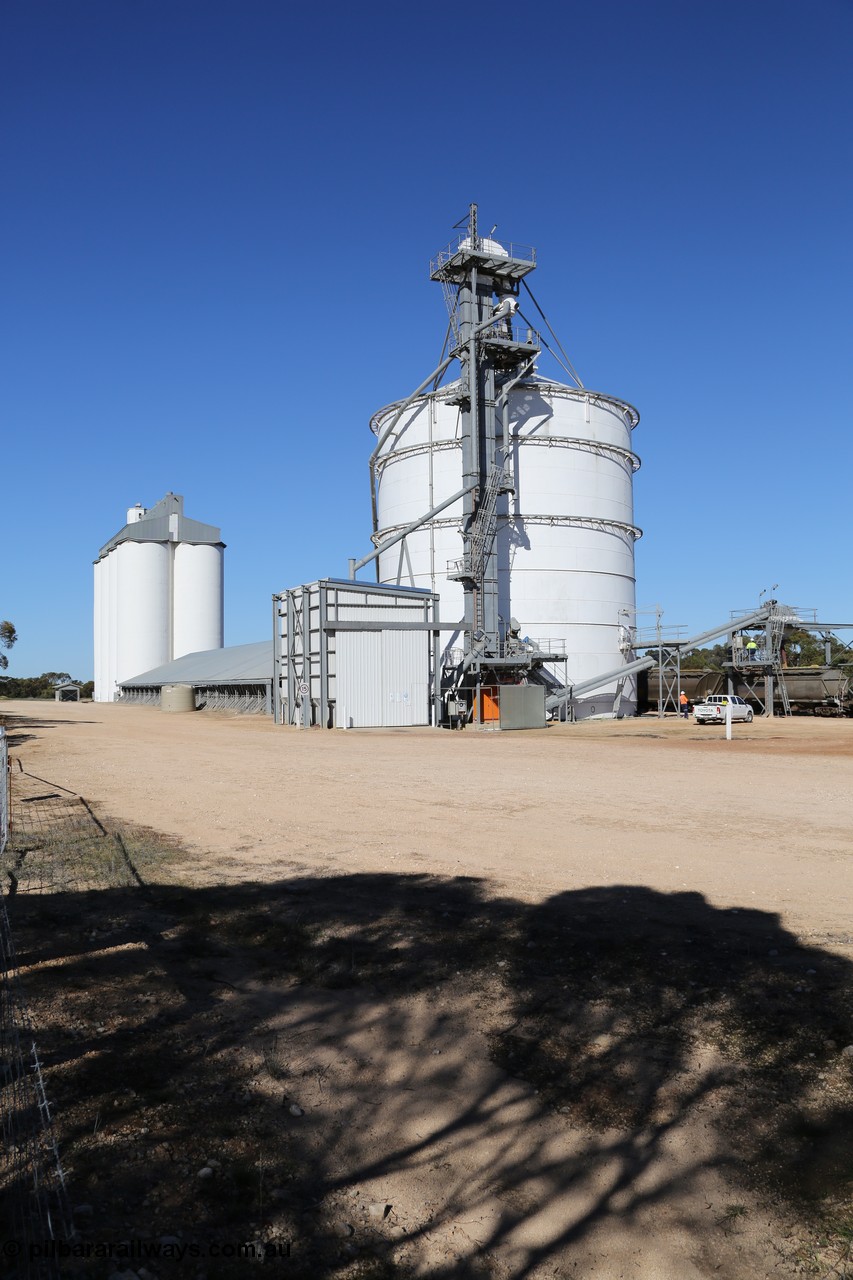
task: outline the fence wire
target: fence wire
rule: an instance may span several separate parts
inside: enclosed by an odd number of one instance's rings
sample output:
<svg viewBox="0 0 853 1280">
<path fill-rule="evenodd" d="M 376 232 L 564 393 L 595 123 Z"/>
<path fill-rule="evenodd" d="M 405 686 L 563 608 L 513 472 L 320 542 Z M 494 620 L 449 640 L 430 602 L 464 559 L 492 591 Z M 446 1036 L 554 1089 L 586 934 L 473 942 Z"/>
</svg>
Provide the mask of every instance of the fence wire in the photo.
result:
<svg viewBox="0 0 853 1280">
<path fill-rule="evenodd" d="M 24 770 L 18 761 L 13 761 L 11 772 L 11 804 L 13 819 L 10 837 L 2 862 L 4 888 L 11 898 L 18 892 L 60 893 L 127 886 L 141 883 L 120 836 L 106 830 L 81 796 Z"/>
<path fill-rule="evenodd" d="M 19 890 L 42 891 L 95 886 L 111 863 L 122 860 L 116 848 L 105 858 L 104 847 L 113 842 L 80 797 L 25 773 L 19 764 L 10 772 L 6 735 L 0 733 L 0 762 L 3 794 L 0 809 L 0 870 L 3 879 L 0 894 L 0 1123 L 3 1129 L 0 1156 L 0 1234 L 2 1238 L 3 1274 L 9 1280 L 52 1280 L 62 1274 L 59 1260 L 46 1245 L 74 1240 L 73 1222 L 31 1019 L 20 979 L 7 904 Z"/>
<path fill-rule="evenodd" d="M 8 1268 L 2 1273 L 10 1280 L 50 1280 L 61 1275 L 59 1262 L 44 1248 L 47 1242 L 70 1242 L 73 1238 L 72 1218 L 31 1022 L 17 971 L 17 964 L 6 902 L 0 898 L 0 1110 L 2 1117 L 2 1152 L 0 1156 L 0 1191 L 2 1195 L 0 1226 Z"/>
</svg>

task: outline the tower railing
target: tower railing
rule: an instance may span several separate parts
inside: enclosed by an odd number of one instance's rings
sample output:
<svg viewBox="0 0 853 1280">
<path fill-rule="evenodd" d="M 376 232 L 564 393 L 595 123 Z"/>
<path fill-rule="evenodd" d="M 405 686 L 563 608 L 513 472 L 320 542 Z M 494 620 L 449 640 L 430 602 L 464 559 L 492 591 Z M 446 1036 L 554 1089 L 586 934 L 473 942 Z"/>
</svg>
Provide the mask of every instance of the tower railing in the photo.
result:
<svg viewBox="0 0 853 1280">
<path fill-rule="evenodd" d="M 470 250 L 483 257 L 501 260 L 507 259 L 525 263 L 536 264 L 536 251 L 532 246 L 511 242 L 507 243 L 492 241 L 490 237 L 478 237 L 475 245 L 472 245 L 468 233 L 459 236 L 438 253 L 430 262 L 430 275 L 435 276 L 462 251 Z M 500 250 L 495 249 L 491 247 L 500 245 Z"/>
<path fill-rule="evenodd" d="M 504 341 L 517 345 L 534 346 L 541 349 L 541 335 L 527 326 L 522 327 L 509 325 L 498 316 L 495 320 L 494 327 L 485 330 L 482 336 L 482 340 L 487 342 Z"/>
</svg>

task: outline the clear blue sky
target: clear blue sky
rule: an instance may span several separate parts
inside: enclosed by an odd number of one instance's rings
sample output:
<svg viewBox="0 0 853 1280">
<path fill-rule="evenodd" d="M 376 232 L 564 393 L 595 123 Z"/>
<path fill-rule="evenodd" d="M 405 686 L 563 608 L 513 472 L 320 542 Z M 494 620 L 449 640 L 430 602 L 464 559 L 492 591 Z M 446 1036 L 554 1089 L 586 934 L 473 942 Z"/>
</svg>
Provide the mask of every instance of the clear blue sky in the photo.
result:
<svg viewBox="0 0 853 1280">
<path fill-rule="evenodd" d="M 446 321 L 441 289 L 428 281 L 428 262 L 474 199 L 499 237 L 536 245 L 539 267 L 530 283 L 587 385 L 629 399 L 642 413 L 633 442 L 644 463 L 636 482 L 638 604 L 662 603 L 667 624 L 710 625 L 768 589 L 831 620 L 853 620 L 851 577 L 851 195 L 853 5 L 842 0 L 601 0 L 533 5 L 290 4 L 280 0 L 5 0 L 0 9 L 1 164 L 0 481 L 4 530 L 0 610 L 20 631 L 7 674 L 92 673 L 92 560 L 135 502 L 152 505 L 169 490 L 185 494 L 187 515 L 222 527 L 226 550 L 226 644 L 264 638 L 270 630 L 270 593 L 323 575 L 346 576 L 347 558 L 369 550 L 368 421 L 373 410 L 414 388 L 437 362 Z"/>
</svg>

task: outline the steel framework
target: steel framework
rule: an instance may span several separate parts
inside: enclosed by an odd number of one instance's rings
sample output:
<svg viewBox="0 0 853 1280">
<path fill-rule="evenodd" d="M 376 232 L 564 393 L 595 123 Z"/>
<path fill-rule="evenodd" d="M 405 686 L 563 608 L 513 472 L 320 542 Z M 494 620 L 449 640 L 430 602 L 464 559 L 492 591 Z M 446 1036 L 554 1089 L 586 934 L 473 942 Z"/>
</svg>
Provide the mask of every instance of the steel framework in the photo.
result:
<svg viewBox="0 0 853 1280">
<path fill-rule="evenodd" d="M 548 664 L 565 663 L 564 645 L 552 651 L 533 643 L 519 643 L 517 623 L 499 616 L 497 530 L 507 513 L 507 497 L 515 491 L 509 435 L 509 391 L 532 372 L 541 349 L 540 336 L 531 328 L 520 330 L 514 326 L 520 285 L 536 266 L 536 253 L 530 246 L 502 245 L 478 232 L 478 205 L 470 204 L 466 229 L 430 262 L 430 278 L 442 286 L 449 313 L 450 352 L 409 397 L 394 404 L 390 420 L 376 421 L 377 443 L 370 460 L 374 551 L 360 560 L 350 560 L 350 578 L 372 560 L 379 578 L 379 555 L 428 522 L 437 527 L 441 512 L 461 501 L 461 555 L 448 564 L 447 576 L 463 585 L 464 617 L 453 628 L 462 633 L 462 652 L 455 672 L 445 671 L 445 686 L 454 700 L 463 684 L 472 692 L 490 680 L 521 680 L 532 674 L 546 684 L 553 682 L 542 671 Z M 389 456 L 381 452 L 406 411 L 429 386 L 436 387 L 453 361 L 459 362 L 459 380 L 446 399 L 459 407 L 463 486 L 448 498 L 405 527 L 389 529 L 379 541 L 376 485 Z M 637 460 L 627 453 L 623 463 L 633 469 Z M 458 526 L 458 516 L 446 520 Z M 477 696 L 471 707 L 481 705 Z"/>
</svg>

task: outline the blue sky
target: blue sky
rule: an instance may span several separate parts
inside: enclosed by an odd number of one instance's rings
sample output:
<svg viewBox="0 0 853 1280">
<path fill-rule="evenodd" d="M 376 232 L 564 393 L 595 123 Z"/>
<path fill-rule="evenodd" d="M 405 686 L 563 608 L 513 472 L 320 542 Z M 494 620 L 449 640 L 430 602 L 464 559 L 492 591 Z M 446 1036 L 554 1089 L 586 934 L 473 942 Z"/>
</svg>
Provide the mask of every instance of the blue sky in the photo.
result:
<svg viewBox="0 0 853 1280">
<path fill-rule="evenodd" d="M 587 386 L 621 396 L 638 406 L 636 499 L 638 604 L 662 604 L 666 622 L 697 630 L 754 601 L 765 587 L 829 620 L 853 620 L 849 551 L 853 363 L 850 359 L 853 5 L 847 0 L 602 0 L 544 5 L 289 4 L 260 0 L 6 0 L 0 8 L 0 126 L 2 133 L 0 353 L 0 487 L 5 533 L 0 610 L 20 631 L 7 674 L 92 673 L 92 560 L 135 502 L 152 505 L 169 490 L 185 494 L 187 515 L 222 527 L 226 550 L 226 644 L 265 638 L 270 628 L 270 593 L 321 576 L 346 576 L 347 558 L 369 551 L 368 420 L 374 409 L 412 390 L 438 361 L 446 320 L 441 290 L 428 279 L 428 261 L 476 199 L 483 224 L 537 249 L 539 268 L 530 283 Z"/>
</svg>

